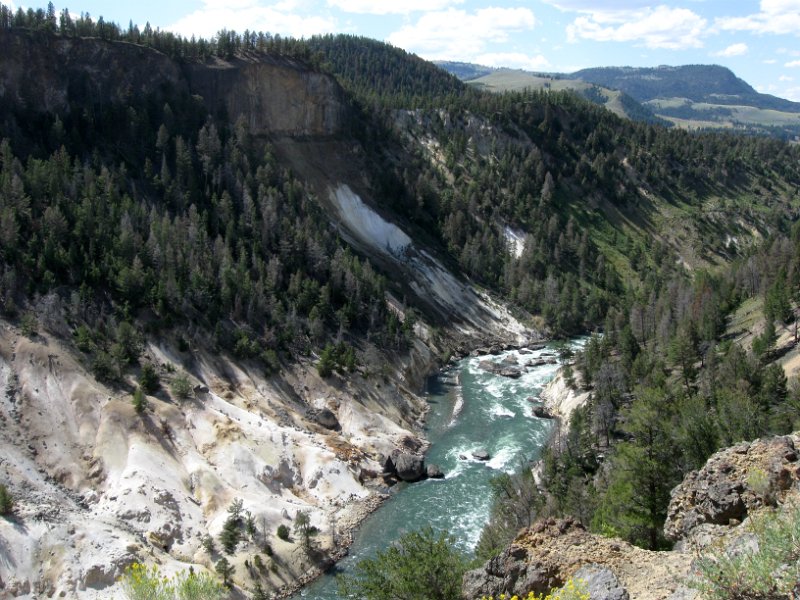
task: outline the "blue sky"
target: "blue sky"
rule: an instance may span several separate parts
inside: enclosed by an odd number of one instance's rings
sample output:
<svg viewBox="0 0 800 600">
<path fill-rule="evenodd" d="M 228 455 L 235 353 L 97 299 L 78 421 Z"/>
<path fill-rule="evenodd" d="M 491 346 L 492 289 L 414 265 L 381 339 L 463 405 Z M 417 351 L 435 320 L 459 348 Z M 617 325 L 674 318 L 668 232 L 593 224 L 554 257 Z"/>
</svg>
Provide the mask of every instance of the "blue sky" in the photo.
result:
<svg viewBox="0 0 800 600">
<path fill-rule="evenodd" d="M 212 36 L 218 29 L 259 30 L 299 37 L 328 32 L 358 34 L 389 42 L 430 60 L 443 59 L 533 70 L 567 72 L 594 66 L 646 66 L 714 63 L 726 66 L 759 90 L 800 102 L 800 0 L 671 0 L 660 2 L 645 0 L 205 0 L 114 2 L 90 0 L 68 4 L 54 0 L 58 11 L 67 6 L 72 14 L 84 12 L 126 25 L 130 20 L 142 26 L 147 20 L 153 26 L 187 35 Z M 20 0 L 14 0 L 11 6 L 29 6 Z"/>
</svg>

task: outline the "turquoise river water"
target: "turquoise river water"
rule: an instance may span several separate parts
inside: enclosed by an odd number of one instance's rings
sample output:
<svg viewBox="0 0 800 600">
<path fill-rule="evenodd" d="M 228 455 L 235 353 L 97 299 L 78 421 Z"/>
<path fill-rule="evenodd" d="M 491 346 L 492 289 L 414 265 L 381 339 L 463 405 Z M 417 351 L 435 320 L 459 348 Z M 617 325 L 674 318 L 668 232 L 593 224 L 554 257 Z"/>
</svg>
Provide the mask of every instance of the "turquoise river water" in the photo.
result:
<svg viewBox="0 0 800 600">
<path fill-rule="evenodd" d="M 534 417 L 529 397 L 537 397 L 543 386 L 557 373 L 558 365 L 548 364 L 523 370 L 523 375 L 518 380 L 495 375 L 479 368 L 479 363 L 487 359 L 498 362 L 509 356 L 515 357 L 521 367 L 533 360 L 556 356 L 552 347 L 536 350 L 511 350 L 496 356 L 467 357 L 452 368 L 431 379 L 428 396 L 431 407 L 426 422 L 426 437 L 432 443 L 425 462 L 440 465 L 446 478 L 396 486 L 391 498 L 366 520 L 359 529 L 349 553 L 332 571 L 305 588 L 296 598 L 323 600 L 338 599 L 335 573 L 347 572 L 357 562 L 388 546 L 405 533 L 429 525 L 436 530 L 447 530 L 456 538 L 458 546 L 468 554 L 473 551 L 490 511 L 489 480 L 501 473 L 517 471 L 524 462 L 537 458 L 548 437 L 552 422 Z M 490 454 L 490 461 L 481 462 L 471 458 L 471 451 L 484 447 Z"/>
</svg>

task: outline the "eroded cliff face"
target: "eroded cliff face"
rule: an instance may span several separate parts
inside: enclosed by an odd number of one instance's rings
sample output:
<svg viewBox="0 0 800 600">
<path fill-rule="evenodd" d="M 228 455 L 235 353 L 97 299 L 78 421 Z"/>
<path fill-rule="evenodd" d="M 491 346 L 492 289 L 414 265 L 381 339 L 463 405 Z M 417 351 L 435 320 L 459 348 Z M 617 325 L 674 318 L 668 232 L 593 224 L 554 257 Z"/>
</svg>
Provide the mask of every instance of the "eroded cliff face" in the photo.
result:
<svg viewBox="0 0 800 600">
<path fill-rule="evenodd" d="M 265 136 L 323 137 L 339 134 L 346 120 L 346 105 L 343 92 L 334 79 L 292 59 L 266 56 L 250 60 L 236 58 L 228 61 L 217 58 L 204 62 L 179 63 L 154 49 L 123 42 L 113 42 L 92 38 L 47 37 L 44 44 L 41 37 L 18 31 L 0 31 L 0 101 L 36 112 L 67 114 L 73 106 L 113 104 L 126 105 L 134 96 L 161 103 L 178 94 L 193 94 L 200 100 L 210 115 L 226 115 L 232 124 L 243 117 L 253 134 Z"/>
<path fill-rule="evenodd" d="M 131 393 L 136 384 L 132 372 L 120 386 L 109 387 L 93 377 L 79 355 L 62 339 L 43 329 L 29 337 L 4 320 L 0 322 L 0 477 L 16 501 L 14 516 L 0 519 L 0 597 L 118 598 L 121 592 L 115 585 L 126 566 L 135 562 L 158 563 L 165 574 L 189 568 L 211 570 L 223 554 L 219 537 L 233 499 L 239 498 L 254 520 L 256 534 L 243 537 L 229 561 L 237 568 L 233 579 L 241 589 L 251 589 L 257 580 L 268 591 L 287 590 L 317 574 L 347 543 L 350 530 L 381 500 L 381 458 L 397 446 L 424 446 L 416 434 L 426 402 L 407 388 L 415 383 L 408 373 L 434 367 L 424 356 L 402 357 L 385 372 L 321 379 L 310 360 L 288 366 L 279 376 L 266 377 L 258 366 L 210 353 L 199 347 L 182 352 L 158 339 L 150 340 L 143 358 L 157 366 L 162 383 L 140 415 L 133 409 Z M 280 540 L 275 533 L 281 524 L 290 530 L 299 511 L 307 512 L 318 533 L 319 557 L 308 560 L 295 541 Z M 182 399 L 170 392 L 170 381 L 184 372 L 194 388 L 190 398 Z M 267 568 L 261 572 L 248 568 L 258 553 Z M 215 539 L 216 550 L 210 554 L 202 543 L 207 534 Z M 265 542 L 272 547 L 273 557 L 262 554 Z"/>
<path fill-rule="evenodd" d="M 251 61 L 236 59 L 226 61 L 219 59 L 207 64 L 188 64 L 185 70 L 192 92 L 202 96 L 210 112 L 215 115 L 223 108 L 233 123 L 242 117 L 256 135 L 286 135 L 296 137 L 327 137 L 339 133 L 345 121 L 345 105 L 342 90 L 330 76 L 311 70 L 296 61 L 264 57 Z"/>
</svg>

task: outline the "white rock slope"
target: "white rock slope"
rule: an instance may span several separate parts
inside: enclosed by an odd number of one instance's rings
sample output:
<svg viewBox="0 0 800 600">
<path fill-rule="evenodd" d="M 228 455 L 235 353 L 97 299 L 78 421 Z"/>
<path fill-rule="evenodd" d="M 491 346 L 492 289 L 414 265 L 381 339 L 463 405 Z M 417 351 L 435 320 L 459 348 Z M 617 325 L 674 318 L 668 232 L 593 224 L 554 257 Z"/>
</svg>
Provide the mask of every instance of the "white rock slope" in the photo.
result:
<svg viewBox="0 0 800 600">
<path fill-rule="evenodd" d="M 356 377 L 330 385 L 302 364 L 274 379 L 264 378 L 259 371 L 199 352 L 182 353 L 150 345 L 146 357 L 160 366 L 165 380 L 189 365 L 196 398 L 178 402 L 165 389 L 148 398 L 150 407 L 142 416 L 134 411 L 130 395 L 120 395 L 94 380 L 75 356 L 55 338 L 45 334 L 29 339 L 5 322 L 0 322 L 0 381 L 6 387 L 0 398 L 0 482 L 7 485 L 18 504 L 14 518 L 0 518 L 0 597 L 120 598 L 115 582 L 125 567 L 135 561 L 158 563 L 166 574 L 189 567 L 213 569 L 214 560 L 201 546 L 203 535 L 218 536 L 233 498 L 240 498 L 275 551 L 276 572 L 267 573 L 261 583 L 275 590 L 312 574 L 296 544 L 284 543 L 274 535 L 280 523 L 290 528 L 297 511 L 309 510 L 323 548 L 355 524 L 375 495 L 363 484 L 381 470 L 377 458 L 411 435 L 410 427 L 423 411 L 423 401 L 384 382 L 379 398 L 373 382 Z M 253 541 L 242 543 L 233 559 L 238 584 L 253 587 L 244 562 L 260 550 Z M 313 408 L 327 408 L 337 415 L 342 431 L 327 430 L 308 417 Z"/>
</svg>

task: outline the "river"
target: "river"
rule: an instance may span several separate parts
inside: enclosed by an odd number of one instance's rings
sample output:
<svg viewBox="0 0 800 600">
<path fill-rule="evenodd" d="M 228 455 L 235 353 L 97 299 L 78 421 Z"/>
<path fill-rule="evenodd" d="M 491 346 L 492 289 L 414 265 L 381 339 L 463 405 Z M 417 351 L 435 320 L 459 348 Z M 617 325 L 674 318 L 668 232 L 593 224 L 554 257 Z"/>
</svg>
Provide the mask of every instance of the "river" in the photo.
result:
<svg viewBox="0 0 800 600">
<path fill-rule="evenodd" d="M 502 472 L 512 473 L 526 462 L 537 458 L 549 434 L 553 422 L 533 417 L 530 397 L 538 395 L 542 388 L 555 374 L 559 365 L 547 364 L 522 370 L 524 375 L 517 379 L 499 376 L 480 369 L 479 363 L 484 360 L 500 361 L 513 356 L 521 367 L 532 360 L 555 358 L 554 348 L 549 347 L 536 350 L 511 350 L 496 356 L 465 357 L 456 365 L 431 379 L 427 396 L 431 407 L 426 422 L 426 437 L 432 443 L 425 462 L 439 465 L 447 477 L 443 479 L 395 486 L 392 497 L 365 521 L 359 529 L 348 556 L 335 567 L 334 572 L 348 571 L 357 562 L 386 547 L 405 533 L 429 525 L 436 530 L 448 530 L 456 539 L 456 543 L 466 554 L 473 551 L 489 515 L 491 500 L 488 481 Z M 296 598 L 331 600 L 338 598 L 335 573 L 325 575 L 304 589 Z M 485 462 L 472 459 L 471 452 L 480 448 L 488 450 L 491 458 Z M 576 348 L 585 340 L 573 343 Z"/>
</svg>

